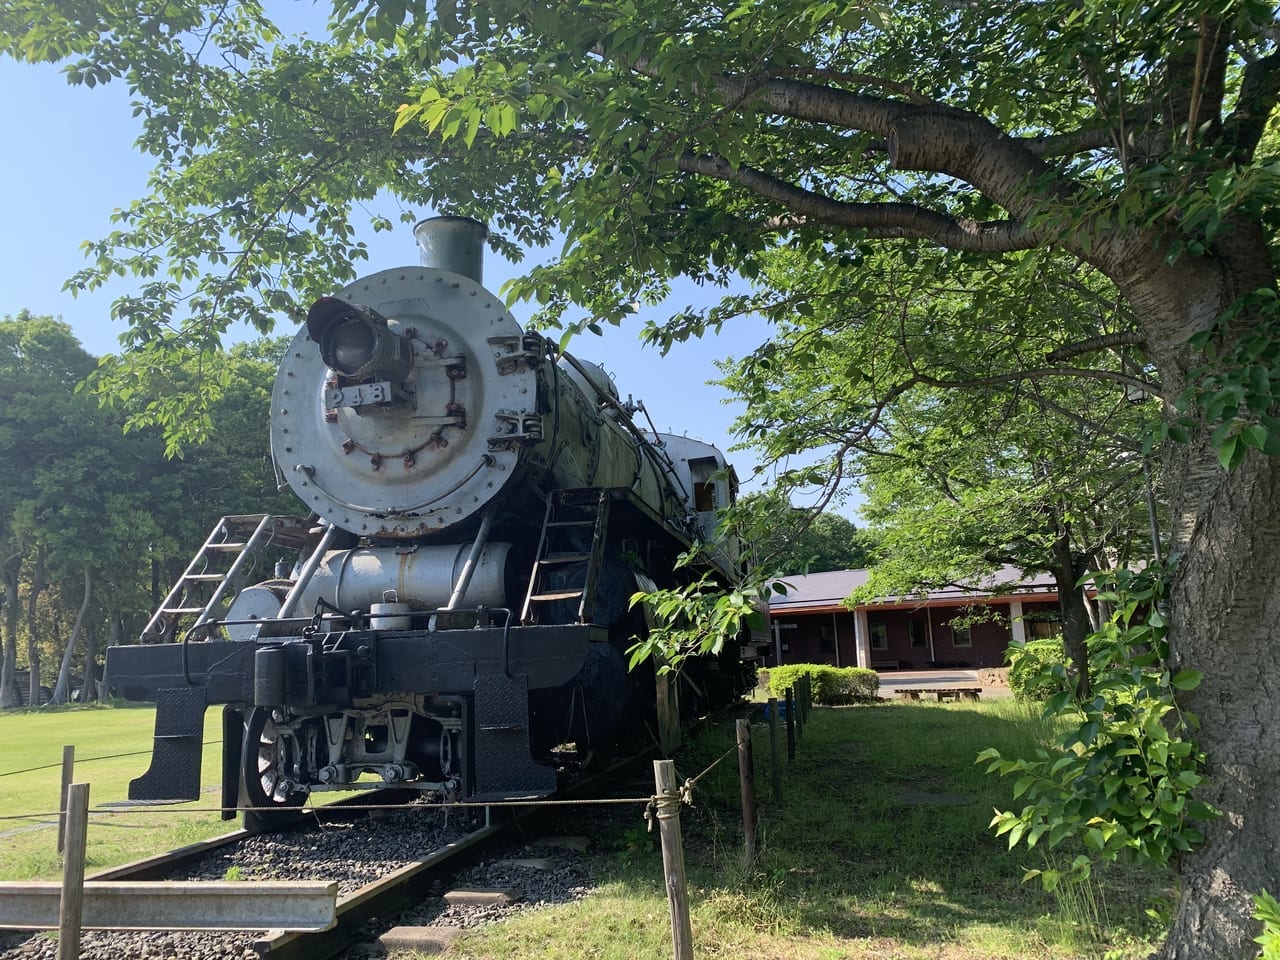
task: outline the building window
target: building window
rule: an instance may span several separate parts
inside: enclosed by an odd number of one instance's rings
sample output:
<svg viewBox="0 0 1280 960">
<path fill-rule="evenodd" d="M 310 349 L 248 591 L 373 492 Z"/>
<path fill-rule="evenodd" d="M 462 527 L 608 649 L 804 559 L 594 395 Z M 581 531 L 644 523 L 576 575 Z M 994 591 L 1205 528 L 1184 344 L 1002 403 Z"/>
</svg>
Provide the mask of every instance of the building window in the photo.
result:
<svg viewBox="0 0 1280 960">
<path fill-rule="evenodd" d="M 926 645 L 926 631 L 924 622 L 914 618 L 909 624 L 909 634 L 910 646 L 915 647 L 922 647 Z"/>
<path fill-rule="evenodd" d="M 827 625 L 819 625 L 819 636 L 820 648 L 822 652 L 827 653 L 834 652 L 835 648 L 831 627 Z"/>
<path fill-rule="evenodd" d="M 870 639 L 870 645 L 873 650 L 888 650 L 887 626 L 883 623 L 874 623 L 869 625 Z"/>
<path fill-rule="evenodd" d="M 951 623 L 952 637 L 952 643 L 954 647 L 972 647 L 971 631 L 970 626 Z"/>
<path fill-rule="evenodd" d="M 1056 612 L 1046 614 L 1036 614 L 1034 619 L 1027 617 L 1023 618 L 1028 640 L 1048 639 L 1060 636 L 1062 632 L 1061 622 Z"/>
</svg>

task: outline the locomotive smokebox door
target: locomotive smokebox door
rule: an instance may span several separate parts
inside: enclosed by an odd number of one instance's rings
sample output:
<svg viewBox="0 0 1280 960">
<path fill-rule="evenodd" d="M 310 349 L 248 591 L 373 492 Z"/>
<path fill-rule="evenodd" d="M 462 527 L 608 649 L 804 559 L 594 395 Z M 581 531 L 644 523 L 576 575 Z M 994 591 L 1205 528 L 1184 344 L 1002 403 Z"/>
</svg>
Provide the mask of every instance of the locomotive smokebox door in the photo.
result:
<svg viewBox="0 0 1280 960">
<path fill-rule="evenodd" d="M 372 275 L 316 302 L 284 358 L 272 392 L 272 452 L 286 482 L 306 504 L 330 522 L 359 536 L 405 540 L 439 535 L 467 524 L 490 504 L 510 495 L 528 448 L 541 440 L 541 430 L 524 428 L 527 423 L 539 424 L 537 376 L 530 364 L 512 365 L 504 344 L 523 332 L 499 301 L 468 277 L 431 268 L 408 267 Z"/>
</svg>

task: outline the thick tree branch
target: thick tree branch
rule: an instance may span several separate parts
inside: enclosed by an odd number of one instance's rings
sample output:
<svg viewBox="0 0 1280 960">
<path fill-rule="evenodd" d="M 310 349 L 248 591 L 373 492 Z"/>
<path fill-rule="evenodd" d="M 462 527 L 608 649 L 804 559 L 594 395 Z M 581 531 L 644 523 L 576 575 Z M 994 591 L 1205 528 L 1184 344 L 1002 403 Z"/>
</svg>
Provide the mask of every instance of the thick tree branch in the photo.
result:
<svg viewBox="0 0 1280 960">
<path fill-rule="evenodd" d="M 1049 367 L 1023 370 L 986 377 L 958 380 L 945 380 L 917 373 L 915 378 L 920 382 L 940 388 L 969 388 L 983 386 L 994 386 L 1038 377 L 1057 376 L 1099 380 L 1120 384 L 1169 400 L 1159 384 L 1119 372 L 1069 367 Z"/>
<path fill-rule="evenodd" d="M 777 79 L 758 80 L 725 75 L 717 81 L 721 94 L 741 103 L 753 100 L 776 114 L 886 136 L 890 161 L 897 170 L 944 174 L 968 183 L 1017 217 L 1029 215 L 1044 199 L 1063 199 L 1076 191 L 1073 183 L 1056 172 L 1023 143 L 1009 136 L 980 115 L 943 105 L 922 106 L 797 81 Z"/>
<path fill-rule="evenodd" d="M 1139 346 L 1145 349 L 1147 345 L 1146 338 L 1136 332 L 1128 331 L 1102 335 L 1060 347 L 1048 353 L 1046 358 L 1049 363 L 1059 363 L 1077 356 L 1102 350 L 1129 345 Z"/>
<path fill-rule="evenodd" d="M 1086 127 L 1061 133 L 1021 138 L 1016 141 L 1040 158 L 1070 156 L 1109 148 L 1119 150 L 1132 144 L 1155 129 L 1151 109 L 1141 106 L 1127 107 L 1120 105 L 1125 122 Z"/>
<path fill-rule="evenodd" d="M 858 203 L 839 201 L 805 189 L 744 165 L 734 167 L 722 157 L 685 153 L 678 163 L 684 171 L 735 183 L 762 197 L 783 205 L 795 216 L 805 220 L 866 231 L 869 236 L 879 239 L 925 239 L 951 249 L 975 252 L 998 253 L 1030 249 L 1043 242 L 1044 236 L 1016 221 L 979 222 L 958 219 L 909 203 Z"/>
<path fill-rule="evenodd" d="M 1119 136 L 1119 131 L 1109 126 L 1082 129 L 1058 134 L 1050 134 L 1037 137 L 1020 138 L 1017 142 L 1034 155 L 1041 158 L 1069 156 L 1115 147 Z"/>
<path fill-rule="evenodd" d="M 861 73 L 823 69 L 815 67 L 788 67 L 775 65 L 768 68 L 773 75 L 784 77 L 802 77 L 827 83 L 843 83 L 851 85 L 875 87 L 902 96 L 914 104 L 925 106 L 941 106 L 937 102 L 916 91 L 908 85 L 877 76 Z"/>
<path fill-rule="evenodd" d="M 1249 64 L 1246 68 L 1235 108 L 1224 124 L 1223 139 L 1231 148 L 1234 161 L 1241 163 L 1251 160 L 1270 116 L 1280 99 L 1280 50 Z"/>
</svg>

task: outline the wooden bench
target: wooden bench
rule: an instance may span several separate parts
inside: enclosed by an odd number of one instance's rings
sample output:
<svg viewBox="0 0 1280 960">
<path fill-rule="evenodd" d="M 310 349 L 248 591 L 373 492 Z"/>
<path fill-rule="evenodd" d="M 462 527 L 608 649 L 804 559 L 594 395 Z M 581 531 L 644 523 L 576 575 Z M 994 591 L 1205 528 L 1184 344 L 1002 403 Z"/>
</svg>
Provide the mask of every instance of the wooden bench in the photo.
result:
<svg viewBox="0 0 1280 960">
<path fill-rule="evenodd" d="M 902 661 L 898 660 L 873 660 L 871 663 L 871 668 L 878 671 L 883 670 L 897 670 L 902 669 Z"/>
<path fill-rule="evenodd" d="M 915 701 L 919 700 L 922 694 L 935 694 L 938 702 L 963 699 L 972 700 L 979 700 L 981 695 L 981 687 L 950 688 L 901 688 L 897 690 L 898 696 L 903 699 Z"/>
</svg>

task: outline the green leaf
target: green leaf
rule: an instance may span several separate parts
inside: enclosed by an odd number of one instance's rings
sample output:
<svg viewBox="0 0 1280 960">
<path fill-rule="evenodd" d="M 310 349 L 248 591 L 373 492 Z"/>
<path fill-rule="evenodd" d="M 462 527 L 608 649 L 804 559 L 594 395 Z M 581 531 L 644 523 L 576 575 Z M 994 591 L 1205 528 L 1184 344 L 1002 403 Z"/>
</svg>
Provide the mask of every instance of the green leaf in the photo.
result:
<svg viewBox="0 0 1280 960">
<path fill-rule="evenodd" d="M 471 148 L 475 141 L 482 119 L 482 111 L 478 108 L 472 108 L 466 115 L 467 128 L 463 138 L 464 143 L 467 148 Z"/>
<path fill-rule="evenodd" d="M 1242 463 L 1247 452 L 1247 448 L 1238 435 L 1230 437 L 1221 444 L 1218 451 L 1220 462 L 1224 469 L 1231 471 L 1235 469 Z"/>
</svg>

